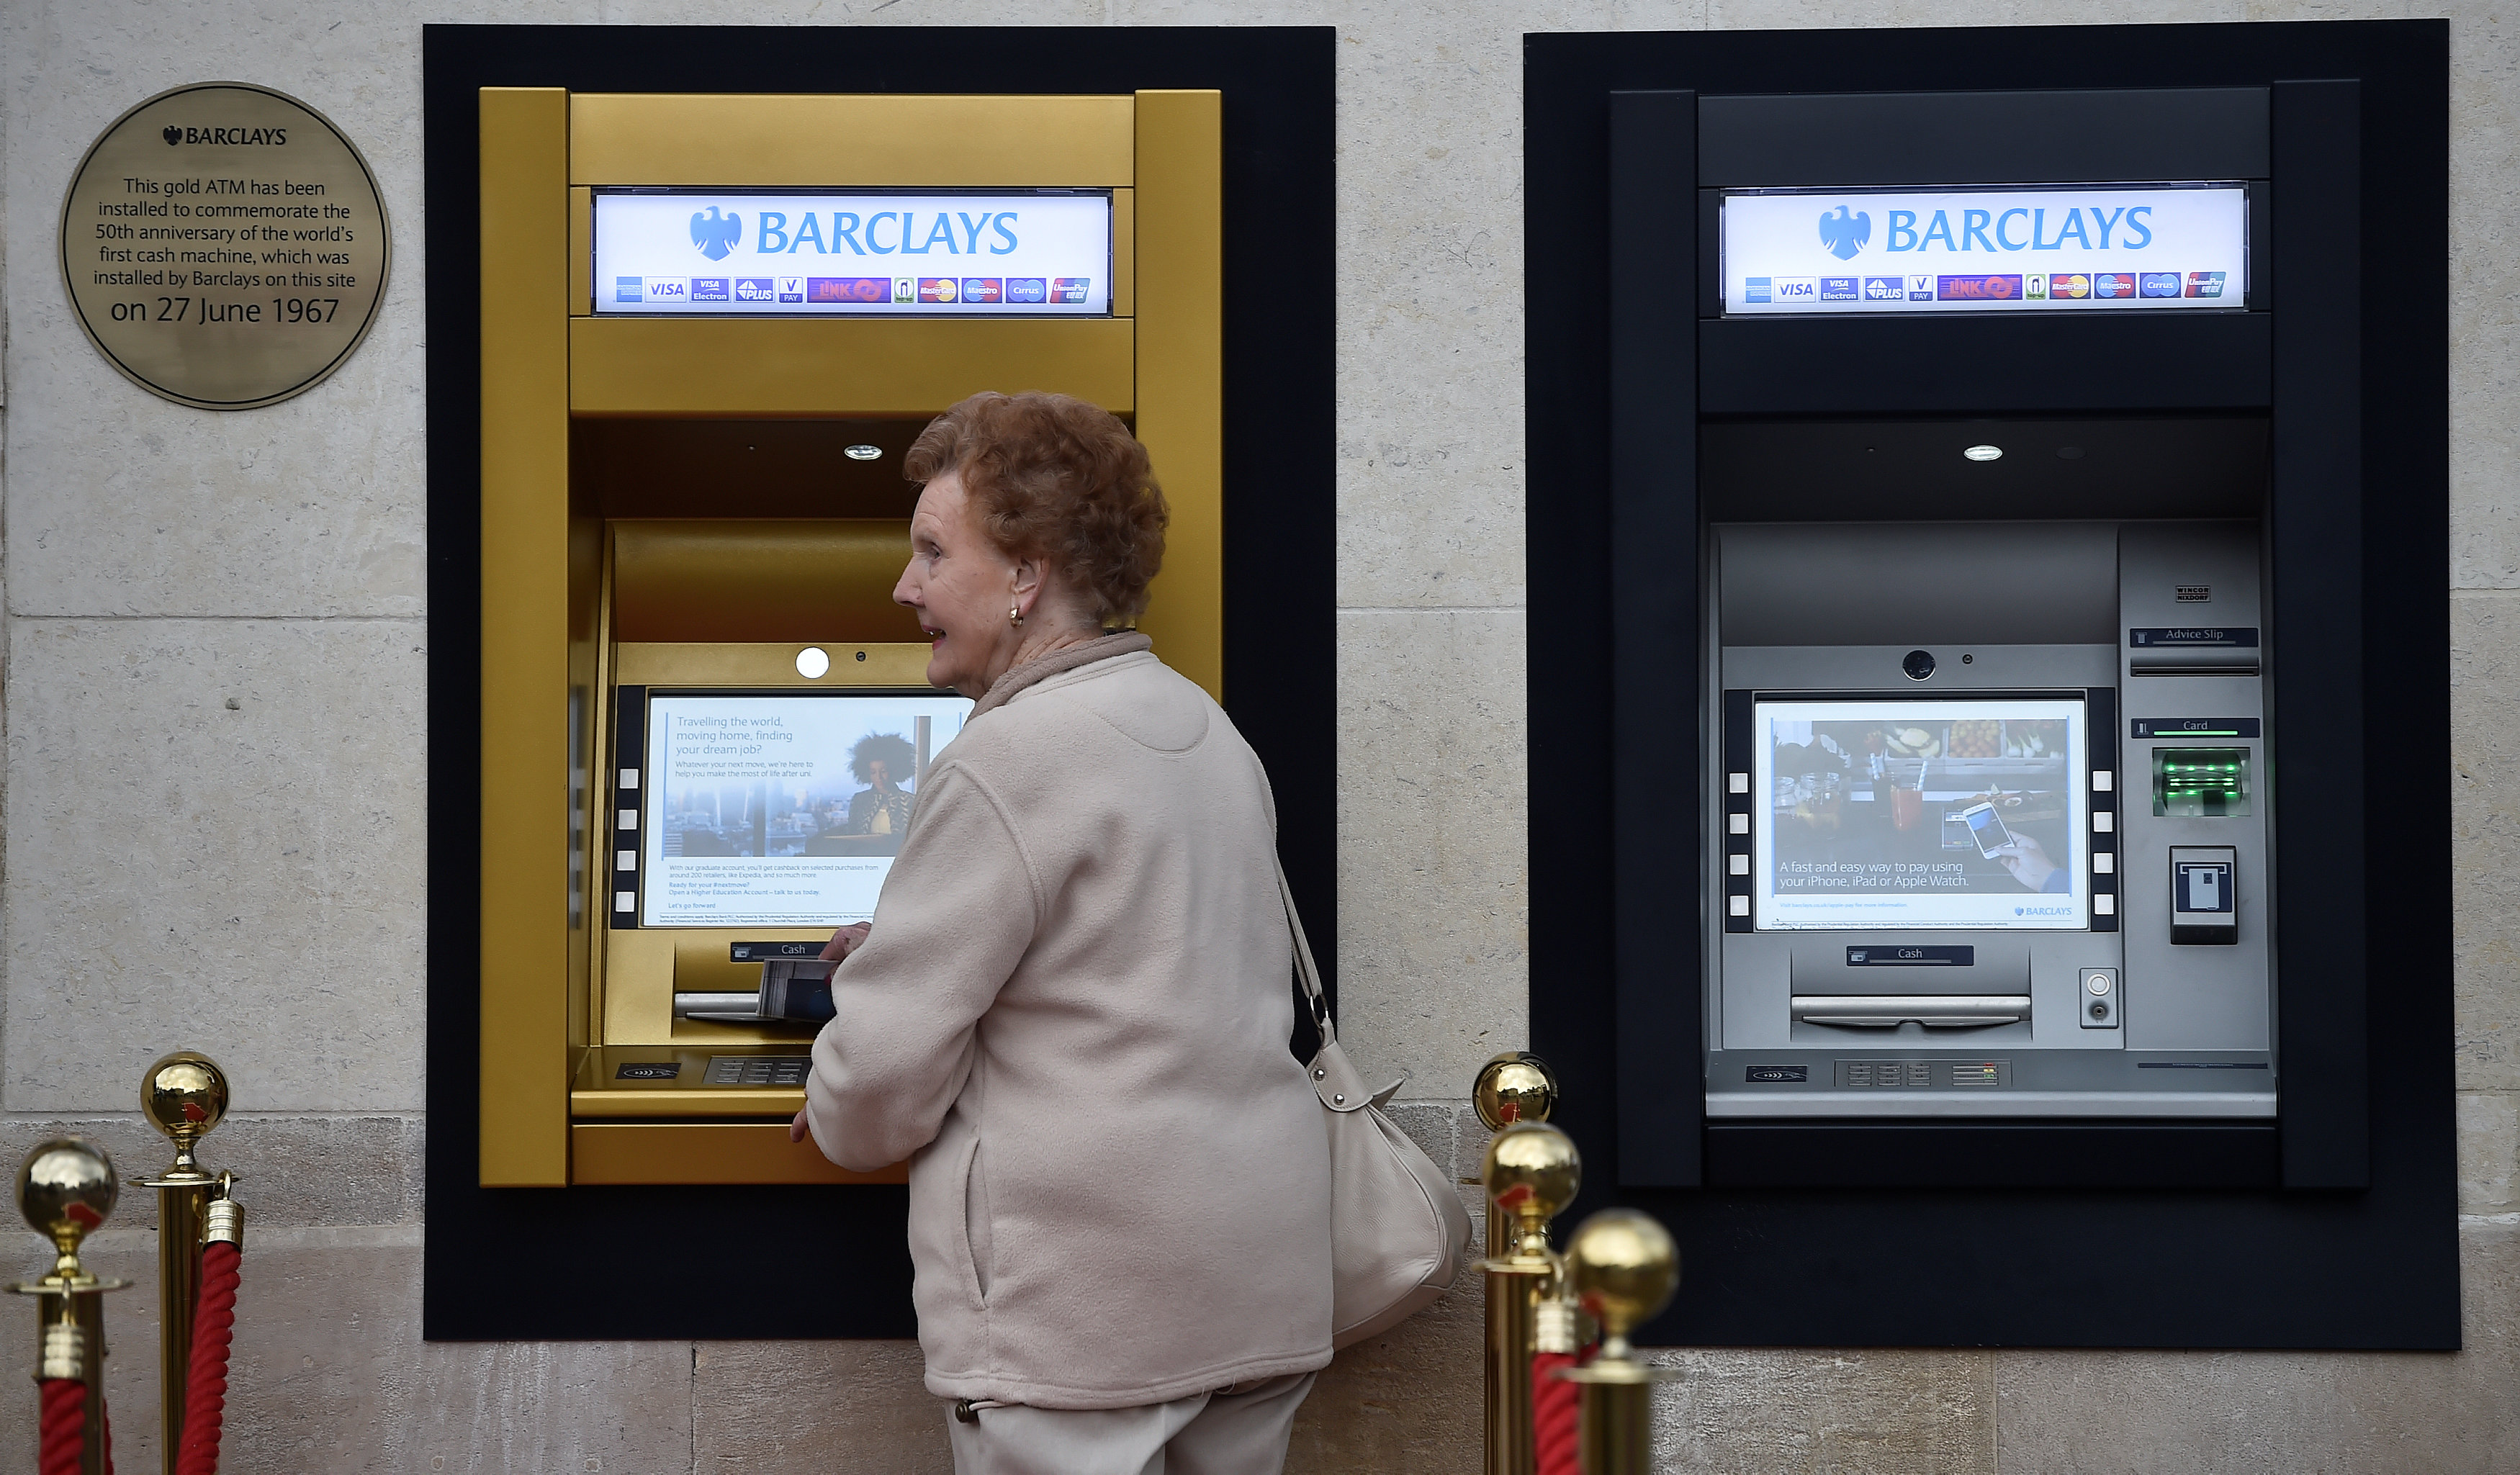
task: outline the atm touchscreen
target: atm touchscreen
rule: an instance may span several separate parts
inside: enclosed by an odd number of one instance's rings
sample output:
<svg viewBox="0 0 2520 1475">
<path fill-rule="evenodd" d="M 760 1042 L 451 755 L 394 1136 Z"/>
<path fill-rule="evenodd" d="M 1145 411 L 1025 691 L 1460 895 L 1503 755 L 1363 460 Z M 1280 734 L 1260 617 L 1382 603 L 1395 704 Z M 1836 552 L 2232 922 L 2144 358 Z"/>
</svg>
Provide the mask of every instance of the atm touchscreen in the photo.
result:
<svg viewBox="0 0 2520 1475">
<path fill-rule="evenodd" d="M 642 926 L 831 927 L 868 919 L 908 827 L 911 807 L 935 756 L 960 731 L 973 703 L 949 692 L 873 693 L 652 692 L 648 699 L 639 921 Z"/>
<path fill-rule="evenodd" d="M 1754 806 L 1755 926 L 1758 930 L 1928 928 L 2073 929 L 2089 926 L 2090 895 L 2085 849 L 2088 797 L 2086 703 L 2080 698 L 2042 697 L 1947 699 L 1763 698 L 1754 703 L 1754 790 L 1768 799 Z"/>
</svg>

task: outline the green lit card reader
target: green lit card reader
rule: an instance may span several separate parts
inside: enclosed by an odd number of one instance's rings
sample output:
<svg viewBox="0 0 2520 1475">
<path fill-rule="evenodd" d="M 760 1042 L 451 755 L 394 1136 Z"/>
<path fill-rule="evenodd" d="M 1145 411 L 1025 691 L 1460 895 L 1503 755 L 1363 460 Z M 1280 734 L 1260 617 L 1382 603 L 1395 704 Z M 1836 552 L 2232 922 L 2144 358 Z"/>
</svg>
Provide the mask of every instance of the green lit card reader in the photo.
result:
<svg viewBox="0 0 2520 1475">
<path fill-rule="evenodd" d="M 2232 847 L 2172 847 L 2170 853 L 2173 899 L 2172 941 L 2175 945 L 2232 945 L 2237 943 L 2236 850 Z"/>
</svg>

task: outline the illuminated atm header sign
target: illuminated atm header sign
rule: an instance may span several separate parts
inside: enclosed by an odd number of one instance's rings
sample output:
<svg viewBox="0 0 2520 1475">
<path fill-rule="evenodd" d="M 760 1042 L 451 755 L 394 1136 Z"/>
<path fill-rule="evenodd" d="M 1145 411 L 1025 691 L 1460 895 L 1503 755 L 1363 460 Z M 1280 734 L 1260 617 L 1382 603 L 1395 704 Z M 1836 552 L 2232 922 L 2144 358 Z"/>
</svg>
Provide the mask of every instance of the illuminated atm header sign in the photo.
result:
<svg viewBox="0 0 2520 1475">
<path fill-rule="evenodd" d="M 1777 314 L 2238 309 L 2247 303 L 2248 208 L 2245 189 L 2235 182 L 2176 186 L 2096 186 L 1936 191 L 1731 191 L 1722 200 L 1723 309 L 1728 315 Z"/>
<path fill-rule="evenodd" d="M 594 304 L 597 314 L 684 314 L 905 316 L 1106 315 L 1111 311 L 1112 201 L 1108 194 L 1063 192 L 745 194 L 678 191 L 598 193 L 594 198 Z"/>
</svg>

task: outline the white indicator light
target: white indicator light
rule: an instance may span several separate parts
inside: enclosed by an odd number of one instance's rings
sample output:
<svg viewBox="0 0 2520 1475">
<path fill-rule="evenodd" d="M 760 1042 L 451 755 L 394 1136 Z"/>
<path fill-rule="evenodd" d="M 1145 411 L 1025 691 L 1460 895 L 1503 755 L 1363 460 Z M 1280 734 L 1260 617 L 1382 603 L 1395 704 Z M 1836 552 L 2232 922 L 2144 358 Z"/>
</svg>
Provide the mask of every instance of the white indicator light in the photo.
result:
<svg viewBox="0 0 2520 1475">
<path fill-rule="evenodd" d="M 819 679 L 829 670 L 831 662 L 828 653 L 820 648 L 808 647 L 798 652 L 795 658 L 795 668 L 800 675 L 808 679 Z"/>
<path fill-rule="evenodd" d="M 2003 454 L 2002 448 L 1991 444 L 1978 444 L 1966 448 L 1962 453 L 1965 458 L 1974 462 L 1992 462 L 2001 459 Z"/>
</svg>

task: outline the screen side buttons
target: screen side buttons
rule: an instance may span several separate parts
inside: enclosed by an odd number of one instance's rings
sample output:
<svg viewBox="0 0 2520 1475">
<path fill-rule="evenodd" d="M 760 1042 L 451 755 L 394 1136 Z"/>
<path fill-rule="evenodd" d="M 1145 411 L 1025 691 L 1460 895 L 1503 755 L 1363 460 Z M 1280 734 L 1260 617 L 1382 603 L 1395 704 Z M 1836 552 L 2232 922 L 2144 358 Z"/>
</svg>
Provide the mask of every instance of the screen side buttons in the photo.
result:
<svg viewBox="0 0 2520 1475">
<path fill-rule="evenodd" d="M 2117 968 L 2088 967 L 2078 971 L 2081 982 L 2080 1022 L 2084 1029 L 2112 1029 L 2120 1026 L 2122 1010 Z"/>
</svg>

